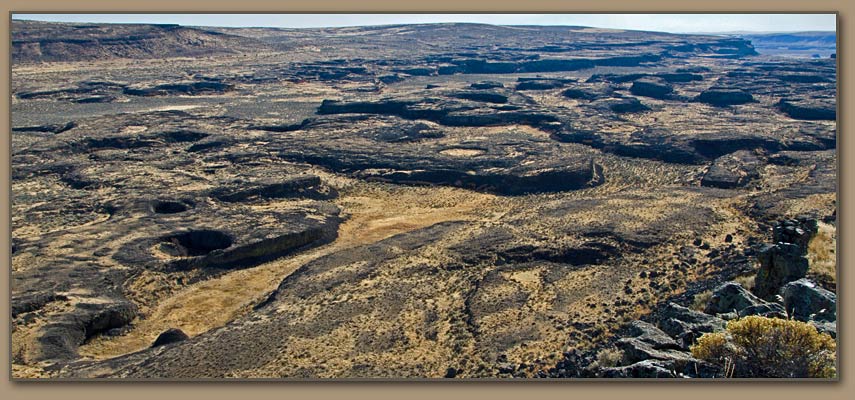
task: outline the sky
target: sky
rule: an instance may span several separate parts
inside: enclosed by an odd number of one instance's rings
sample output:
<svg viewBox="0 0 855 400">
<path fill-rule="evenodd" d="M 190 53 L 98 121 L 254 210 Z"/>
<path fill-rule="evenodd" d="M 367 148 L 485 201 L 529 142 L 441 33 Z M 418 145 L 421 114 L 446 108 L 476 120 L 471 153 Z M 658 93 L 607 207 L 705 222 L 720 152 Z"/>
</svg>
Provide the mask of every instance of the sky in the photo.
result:
<svg viewBox="0 0 855 400">
<path fill-rule="evenodd" d="M 74 22 L 129 23 L 164 23 L 191 26 L 248 27 L 275 27 L 296 28 L 449 22 L 473 22 L 503 25 L 567 25 L 622 29 L 658 31 L 677 33 L 705 33 L 747 31 L 768 32 L 821 31 L 836 31 L 836 14 L 830 14 L 13 14 L 13 19 Z"/>
</svg>

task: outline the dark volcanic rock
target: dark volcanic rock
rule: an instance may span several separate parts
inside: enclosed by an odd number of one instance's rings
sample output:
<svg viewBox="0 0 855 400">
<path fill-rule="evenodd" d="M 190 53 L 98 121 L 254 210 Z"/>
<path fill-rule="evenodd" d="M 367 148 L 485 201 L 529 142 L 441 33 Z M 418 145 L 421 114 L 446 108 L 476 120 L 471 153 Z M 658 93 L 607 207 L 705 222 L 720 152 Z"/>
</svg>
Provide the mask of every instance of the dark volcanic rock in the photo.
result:
<svg viewBox="0 0 855 400">
<path fill-rule="evenodd" d="M 752 95 L 740 89 L 724 88 L 710 88 L 701 93 L 696 99 L 701 102 L 716 106 L 725 106 L 745 104 L 755 101 Z"/>
<path fill-rule="evenodd" d="M 83 97 L 76 99 L 72 100 L 72 102 L 77 103 L 83 104 L 98 103 L 108 103 L 117 100 L 117 97 L 108 95 L 98 95 L 94 96 Z"/>
<path fill-rule="evenodd" d="M 763 298 L 769 298 L 777 294 L 780 288 L 789 282 L 795 281 L 805 277 L 809 266 L 807 256 L 808 244 L 817 232 L 818 228 L 817 220 L 809 219 L 798 219 L 784 220 L 773 227 L 773 237 L 776 244 L 766 244 L 759 253 L 758 258 L 760 266 L 755 279 L 754 293 Z"/>
<path fill-rule="evenodd" d="M 673 87 L 662 81 L 658 81 L 650 79 L 642 79 L 633 82 L 633 84 L 630 89 L 630 92 L 635 95 L 649 97 L 659 99 L 666 99 L 670 97 L 673 91 Z"/>
<path fill-rule="evenodd" d="M 601 371 L 600 376 L 604 378 L 660 378 L 676 378 L 677 376 L 673 369 L 673 364 L 657 360 L 644 360 L 628 366 L 618 367 L 606 368 Z"/>
<path fill-rule="evenodd" d="M 628 330 L 630 336 L 649 344 L 657 349 L 679 349 L 679 344 L 664 332 L 647 322 L 637 320 L 630 323 Z"/>
<path fill-rule="evenodd" d="M 529 79 L 520 78 L 519 82 L 516 86 L 516 90 L 544 90 L 555 89 L 563 87 L 569 83 L 574 82 L 573 80 L 557 79 L 539 79 L 535 78 Z"/>
<path fill-rule="evenodd" d="M 781 288 L 780 292 L 782 297 L 787 311 L 791 317 L 801 321 L 815 320 L 832 322 L 836 321 L 836 294 L 820 287 L 815 283 L 807 279 L 802 278 L 798 280 L 788 283 Z"/>
<path fill-rule="evenodd" d="M 685 362 L 692 360 L 691 355 L 681 350 L 677 342 L 672 339 L 663 332 L 649 324 L 639 321 L 634 321 L 631 327 L 631 334 L 637 334 L 637 337 L 628 337 L 619 339 L 616 343 L 617 347 L 623 351 L 625 359 L 630 363 L 651 359 L 666 361 Z"/>
<path fill-rule="evenodd" d="M 312 29 L 216 28 L 14 22 L 12 170 L 12 275 L 13 360 L 16 372 L 44 366 L 63 377 L 177 379 L 241 377 L 356 378 L 630 377 L 717 377 L 717 369 L 692 358 L 687 349 L 701 333 L 722 330 L 725 320 L 752 314 L 782 317 L 783 305 L 757 299 L 741 290 L 717 290 L 712 311 L 738 311 L 720 318 L 671 305 L 652 315 L 621 330 L 622 321 L 659 301 L 684 301 L 754 267 L 749 261 L 771 223 L 801 213 L 833 223 L 837 175 L 835 122 L 792 119 L 776 101 L 827 108 L 836 95 L 834 61 L 744 57 L 754 53 L 749 42 L 734 38 L 566 27 L 512 27 L 477 24 L 436 24 Z M 175 330 L 119 350 L 123 356 L 94 360 L 77 356 L 103 350 L 100 336 L 143 335 L 163 310 L 197 316 L 201 333 L 189 339 Z M 687 99 L 710 88 L 701 98 L 735 87 L 759 100 L 723 110 Z M 811 231 L 801 220 L 772 232 L 777 241 L 804 249 Z M 622 348 L 625 358 L 613 369 L 588 369 L 604 346 Z M 57 73 L 54 66 L 18 63 L 98 58 L 99 62 Z M 199 58 L 129 64 L 111 58 L 163 58 L 178 55 Z M 810 316 L 825 301 L 822 293 L 809 304 L 788 302 Z M 832 334 L 836 324 L 815 317 L 809 322 Z M 734 101 L 729 91 L 718 102 Z"/>
<path fill-rule="evenodd" d="M 13 131 L 22 132 L 38 132 L 51 133 L 58 134 L 67 131 L 76 127 L 78 125 L 72 121 L 64 124 L 59 124 L 39 125 L 35 126 L 13 127 Z"/>
<path fill-rule="evenodd" d="M 455 96 L 462 99 L 485 102 L 500 104 L 508 103 L 508 96 L 500 93 L 484 91 L 473 91 L 471 92 L 464 92 L 456 94 Z"/>
<path fill-rule="evenodd" d="M 704 175 L 701 181 L 701 185 L 722 188 L 730 188 L 743 187 L 753 180 L 759 178 L 760 174 L 758 169 L 762 164 L 756 155 L 749 151 L 741 150 L 718 158 Z"/>
<path fill-rule="evenodd" d="M 608 106 L 610 110 L 616 113 L 633 113 L 642 112 L 650 110 L 650 108 L 642 103 L 636 98 L 626 98 L 618 100 L 609 102 Z"/>
<path fill-rule="evenodd" d="M 11 314 L 13 319 L 14 318 L 21 314 L 32 312 L 40 309 L 49 303 L 56 301 L 64 301 L 69 299 L 66 296 L 53 293 L 36 292 L 12 298 Z"/>
<path fill-rule="evenodd" d="M 355 137 L 346 131 L 351 121 L 345 116 L 328 119 L 307 125 L 299 135 L 271 136 L 267 148 L 286 160 L 312 163 L 361 178 L 409 184 L 438 184 L 462 187 L 506 195 L 573 190 L 600 185 L 605 179 L 599 163 L 580 152 L 565 152 L 546 141 L 513 133 L 489 135 L 489 140 L 448 145 L 432 140 L 388 140 L 388 136 L 376 133 L 398 129 L 413 123 L 392 117 L 372 117 L 362 122 L 367 127 Z M 539 119 L 549 119 L 550 115 L 528 114 L 512 111 L 495 113 L 463 113 L 449 115 L 440 121 L 446 125 L 502 125 L 504 120 L 535 123 Z M 516 149 L 515 156 L 507 157 L 508 149 Z M 561 157 L 551 157 L 560 151 Z"/>
<path fill-rule="evenodd" d="M 58 320 L 45 326 L 36 340 L 35 347 L 30 350 L 30 358 L 35 361 L 46 361 L 69 360 L 77 358 L 77 348 L 88 339 L 112 329 L 122 327 L 128 324 L 136 317 L 137 309 L 135 305 L 129 302 L 113 300 L 109 302 L 78 303 L 72 312 L 61 316 Z"/>
<path fill-rule="evenodd" d="M 183 331 L 177 328 L 170 328 L 159 335 L 153 343 L 151 347 L 153 348 L 183 341 L 190 338 Z"/>
<path fill-rule="evenodd" d="M 799 100 L 781 99 L 777 105 L 780 110 L 792 118 L 804 120 L 836 120 L 836 104 L 833 100 L 813 99 L 803 99 Z"/>
<path fill-rule="evenodd" d="M 239 225 L 234 223 L 218 226 L 215 230 L 203 222 L 208 218 L 227 219 L 247 217 L 247 215 L 223 213 L 198 207 L 193 214 L 182 217 L 185 221 L 174 230 L 160 235 L 138 239 L 123 246 L 113 255 L 116 260 L 130 266 L 144 266 L 152 269 L 170 271 L 184 271 L 193 269 L 222 268 L 231 269 L 254 265 L 275 258 L 304 247 L 322 244 L 331 241 L 336 236 L 337 219 L 317 221 L 298 214 L 280 213 L 267 213 L 266 217 L 278 223 L 269 227 Z M 172 218 L 180 214 L 165 214 L 161 219 Z M 202 221 L 193 223 L 197 219 Z"/>
<path fill-rule="evenodd" d="M 685 72 L 678 72 L 676 73 L 662 73 L 656 75 L 665 81 L 671 83 L 683 83 L 703 80 L 703 76 L 698 74 L 691 73 Z M 707 71 L 698 71 L 701 72 L 709 72 Z"/>
<path fill-rule="evenodd" d="M 211 93 L 218 94 L 226 92 L 234 89 L 234 85 L 220 82 L 202 81 L 197 81 L 193 82 L 183 82 L 163 84 L 149 87 L 126 87 L 123 91 L 125 94 L 137 96 L 158 96 L 177 95 L 181 94 L 188 95 L 211 94 Z"/>
<path fill-rule="evenodd" d="M 12 58 L 15 63 L 93 60 L 103 60 L 117 58 L 146 59 L 170 57 L 192 57 L 236 54 L 242 51 L 258 51 L 271 49 L 268 45 L 258 40 L 196 28 L 185 27 L 174 24 L 113 24 L 108 28 L 98 24 L 88 24 L 50 23 L 34 21 L 17 21 L 13 22 L 13 33 Z"/>
<path fill-rule="evenodd" d="M 818 232 L 818 220 L 810 218 L 799 218 L 797 219 L 790 219 L 782 221 L 773 227 L 773 238 L 774 242 L 792 243 L 798 246 L 802 252 L 806 253 L 808 249 L 808 244 Z"/>
<path fill-rule="evenodd" d="M 768 317 L 773 317 L 786 318 L 786 313 L 784 308 L 781 304 L 767 302 L 757 297 L 739 284 L 735 282 L 728 282 L 716 288 L 710 300 L 703 311 L 709 314 L 723 314 L 735 312 L 738 317 L 742 317 L 750 315 L 760 315 Z"/>
<path fill-rule="evenodd" d="M 490 89 L 504 88 L 504 84 L 500 82 L 492 81 L 481 81 L 483 82 L 478 82 L 470 84 L 470 88 L 479 90 Z"/>
<path fill-rule="evenodd" d="M 673 303 L 669 303 L 661 313 L 659 326 L 664 331 L 676 339 L 683 349 L 688 349 L 694 342 L 699 337 L 704 333 L 712 332 L 723 331 L 725 327 L 725 321 L 719 318 L 683 307 Z"/>
<path fill-rule="evenodd" d="M 809 266 L 809 262 L 802 249 L 797 245 L 790 243 L 780 243 L 772 245 L 767 245 L 760 250 L 758 257 L 760 264 L 755 280 L 754 293 L 761 298 L 770 298 L 777 294 L 780 288 L 785 284 L 805 277 Z"/>
<path fill-rule="evenodd" d="M 752 294 L 746 289 L 736 282 L 728 282 L 715 289 L 710 300 L 703 311 L 709 314 L 716 314 L 742 310 L 742 309 L 764 303 L 765 302 Z"/>
<path fill-rule="evenodd" d="M 244 183 L 235 187 L 224 187 L 216 189 L 211 193 L 213 197 L 221 201 L 230 202 L 243 202 L 254 199 L 261 198 L 265 199 L 280 198 L 303 198 L 326 199 L 332 197 L 327 193 L 321 193 L 325 190 L 322 186 L 320 178 L 314 175 L 301 175 L 303 176 L 285 177 L 281 181 L 273 182 L 260 182 Z"/>
<path fill-rule="evenodd" d="M 377 130 L 375 137 L 376 140 L 392 143 L 403 142 L 413 142 L 428 139 L 437 139 L 446 136 L 436 125 L 423 122 L 419 122 L 411 123 L 407 122 L 395 126 L 383 127 Z"/>
</svg>

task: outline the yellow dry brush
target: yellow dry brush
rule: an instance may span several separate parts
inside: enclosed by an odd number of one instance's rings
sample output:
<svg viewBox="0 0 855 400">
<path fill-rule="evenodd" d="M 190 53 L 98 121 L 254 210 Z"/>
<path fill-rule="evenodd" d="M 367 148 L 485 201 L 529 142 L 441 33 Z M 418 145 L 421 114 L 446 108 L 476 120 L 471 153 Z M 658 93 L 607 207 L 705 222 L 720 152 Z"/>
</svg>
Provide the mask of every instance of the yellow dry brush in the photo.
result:
<svg viewBox="0 0 855 400">
<path fill-rule="evenodd" d="M 820 332 L 811 324 L 793 320 L 755 316 L 749 316 L 744 318 L 728 322 L 726 332 L 708 333 L 700 337 L 691 349 L 692 354 L 697 358 L 722 366 L 724 377 L 770 378 L 836 378 L 836 342 L 830 335 Z"/>
</svg>

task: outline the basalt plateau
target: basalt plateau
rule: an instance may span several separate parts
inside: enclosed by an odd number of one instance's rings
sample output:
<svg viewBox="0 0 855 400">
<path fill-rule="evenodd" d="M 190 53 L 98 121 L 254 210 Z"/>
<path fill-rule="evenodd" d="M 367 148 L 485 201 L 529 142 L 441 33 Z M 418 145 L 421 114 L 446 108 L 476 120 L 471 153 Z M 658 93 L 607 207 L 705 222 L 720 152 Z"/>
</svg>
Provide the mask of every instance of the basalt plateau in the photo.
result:
<svg viewBox="0 0 855 400">
<path fill-rule="evenodd" d="M 206 27 L 12 22 L 11 249 L 13 376 L 17 378 L 102 379 L 343 378 L 535 378 L 716 376 L 715 366 L 693 358 L 688 349 L 697 334 L 722 329 L 739 295 L 738 314 L 778 315 L 796 306 L 786 294 L 806 290 L 827 306 L 836 292 L 834 273 L 837 197 L 836 59 L 785 58 L 759 54 L 742 38 L 566 27 L 438 24 L 312 29 Z M 824 332 L 836 333 L 835 320 L 804 316 Z M 603 349 L 624 351 L 617 365 L 603 366 Z M 754 280 L 753 294 L 729 282 Z M 784 266 L 806 267 L 794 275 L 780 272 Z M 713 291 L 713 302 L 692 306 Z"/>
</svg>

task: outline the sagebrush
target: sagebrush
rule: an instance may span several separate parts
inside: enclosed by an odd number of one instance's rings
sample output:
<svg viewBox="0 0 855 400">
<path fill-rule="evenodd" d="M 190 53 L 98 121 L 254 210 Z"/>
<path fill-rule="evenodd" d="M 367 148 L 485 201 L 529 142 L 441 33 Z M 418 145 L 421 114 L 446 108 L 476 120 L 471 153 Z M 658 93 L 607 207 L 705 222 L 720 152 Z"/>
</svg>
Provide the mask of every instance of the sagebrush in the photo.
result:
<svg viewBox="0 0 855 400">
<path fill-rule="evenodd" d="M 830 335 L 818 331 L 814 326 L 800 321 L 756 316 L 749 316 L 728 322 L 726 332 L 708 333 L 700 337 L 691 349 L 692 354 L 697 358 L 717 364 L 727 371 L 723 376 L 753 378 L 765 377 L 778 378 L 835 378 L 836 342 Z"/>
</svg>

